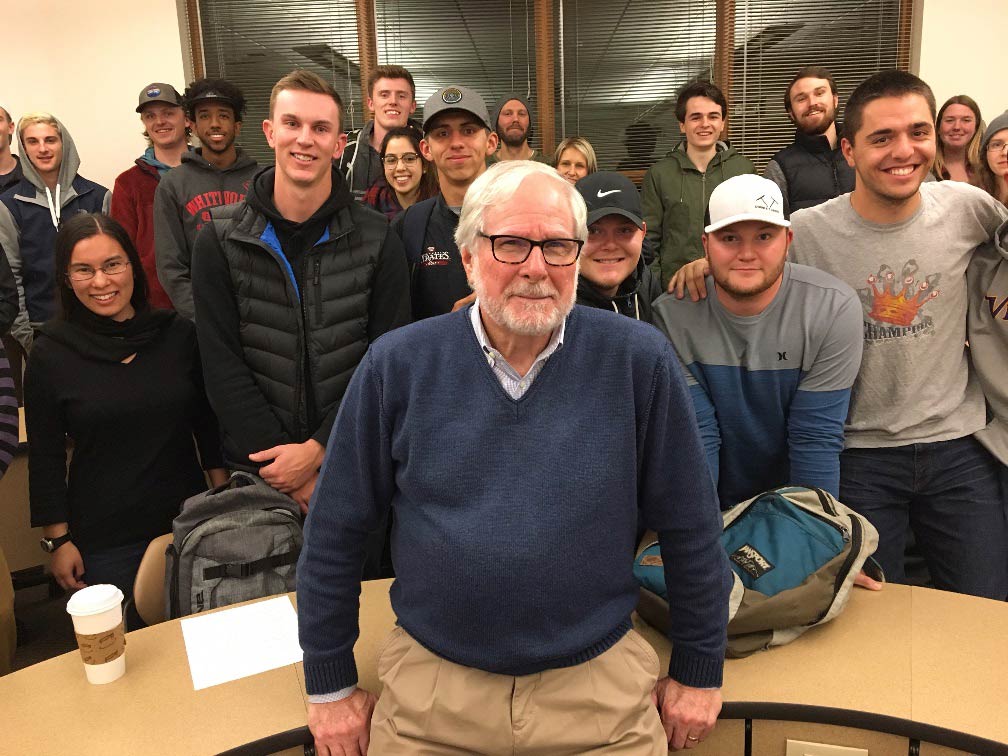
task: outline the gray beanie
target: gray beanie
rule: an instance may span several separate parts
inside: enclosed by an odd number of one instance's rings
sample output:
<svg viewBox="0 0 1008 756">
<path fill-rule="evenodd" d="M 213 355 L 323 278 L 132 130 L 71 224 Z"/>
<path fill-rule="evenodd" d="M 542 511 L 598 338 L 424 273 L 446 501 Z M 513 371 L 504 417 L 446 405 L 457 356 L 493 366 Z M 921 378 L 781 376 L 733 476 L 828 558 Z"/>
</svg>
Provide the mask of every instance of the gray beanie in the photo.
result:
<svg viewBox="0 0 1008 756">
<path fill-rule="evenodd" d="M 498 129 L 498 123 L 501 112 L 506 104 L 513 100 L 520 101 L 529 114 L 530 124 L 527 138 L 530 142 L 533 135 L 532 114 L 532 110 L 527 99 L 522 95 L 516 93 L 512 93 L 499 100 L 494 112 L 492 128 L 495 133 Z"/>
<path fill-rule="evenodd" d="M 995 118 L 988 124 L 981 142 L 981 153 L 986 153 L 988 145 L 995 134 L 1003 130 L 1008 129 L 1008 111 L 1006 111 Z"/>
</svg>

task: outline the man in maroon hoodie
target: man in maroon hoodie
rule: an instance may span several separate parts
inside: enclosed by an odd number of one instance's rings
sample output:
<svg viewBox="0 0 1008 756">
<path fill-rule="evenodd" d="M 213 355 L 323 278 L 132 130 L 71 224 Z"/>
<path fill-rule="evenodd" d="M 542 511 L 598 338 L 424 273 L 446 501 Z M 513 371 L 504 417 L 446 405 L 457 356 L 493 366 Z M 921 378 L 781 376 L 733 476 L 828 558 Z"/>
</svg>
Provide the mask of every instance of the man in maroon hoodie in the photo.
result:
<svg viewBox="0 0 1008 756">
<path fill-rule="evenodd" d="M 118 176 L 115 182 L 110 210 L 110 214 L 123 225 L 137 249 L 148 280 L 150 302 L 153 307 L 172 309 L 171 300 L 161 285 L 157 275 L 154 246 L 153 209 L 155 192 L 161 177 L 169 170 L 179 165 L 183 154 L 190 150 L 188 140 L 190 125 L 182 105 L 182 99 L 171 84 L 151 83 L 140 92 L 137 111 L 144 126 L 144 135 L 149 145 L 146 151 L 135 161 L 135 165 Z"/>
</svg>

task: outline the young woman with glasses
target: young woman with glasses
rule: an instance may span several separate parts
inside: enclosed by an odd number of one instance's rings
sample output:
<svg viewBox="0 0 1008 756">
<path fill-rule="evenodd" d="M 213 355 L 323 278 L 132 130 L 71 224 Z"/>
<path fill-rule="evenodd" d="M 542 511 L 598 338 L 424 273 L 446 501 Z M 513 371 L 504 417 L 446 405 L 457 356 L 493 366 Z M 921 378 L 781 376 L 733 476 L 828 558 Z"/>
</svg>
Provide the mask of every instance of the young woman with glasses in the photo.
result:
<svg viewBox="0 0 1008 756">
<path fill-rule="evenodd" d="M 414 126 L 391 128 L 383 139 L 380 152 L 385 174 L 386 185 L 376 184 L 364 196 L 364 203 L 385 214 L 390 220 L 411 205 L 434 196 L 439 191 L 434 165 L 423 158 L 420 148 L 421 134 Z"/>
<path fill-rule="evenodd" d="M 118 586 L 128 598 L 143 551 L 153 538 L 169 531 L 184 499 L 206 489 L 203 467 L 215 485 L 225 481 L 216 420 L 206 400 L 193 323 L 169 311 L 149 308 L 148 286 L 138 254 L 123 227 L 105 214 L 76 215 L 61 225 L 54 246 L 59 313 L 42 327 L 29 356 L 25 381 L 25 405 L 29 452 L 31 525 L 43 527 L 43 549 L 50 553 L 50 569 L 59 584 L 68 591 L 100 582 Z M 67 468 L 68 441 L 73 453 Z"/>
</svg>

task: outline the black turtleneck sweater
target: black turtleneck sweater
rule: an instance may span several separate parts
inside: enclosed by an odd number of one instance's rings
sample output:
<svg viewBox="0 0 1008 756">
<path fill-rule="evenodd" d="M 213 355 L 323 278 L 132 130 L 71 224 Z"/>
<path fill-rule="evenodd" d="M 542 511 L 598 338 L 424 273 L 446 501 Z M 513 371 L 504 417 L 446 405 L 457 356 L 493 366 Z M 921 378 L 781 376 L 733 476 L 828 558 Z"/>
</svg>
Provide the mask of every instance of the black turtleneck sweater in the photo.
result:
<svg viewBox="0 0 1008 756">
<path fill-rule="evenodd" d="M 193 441 L 195 435 L 204 468 L 223 467 L 215 418 L 205 397 L 193 323 L 178 317 L 128 363 L 91 358 L 45 334 L 38 336 L 29 358 L 25 380 L 26 423 L 28 436 L 31 526 L 68 522 L 76 544 L 83 553 L 144 541 L 170 531 L 172 520 L 185 499 L 207 488 Z M 67 471 L 67 438 L 73 443 L 72 459 Z"/>
</svg>

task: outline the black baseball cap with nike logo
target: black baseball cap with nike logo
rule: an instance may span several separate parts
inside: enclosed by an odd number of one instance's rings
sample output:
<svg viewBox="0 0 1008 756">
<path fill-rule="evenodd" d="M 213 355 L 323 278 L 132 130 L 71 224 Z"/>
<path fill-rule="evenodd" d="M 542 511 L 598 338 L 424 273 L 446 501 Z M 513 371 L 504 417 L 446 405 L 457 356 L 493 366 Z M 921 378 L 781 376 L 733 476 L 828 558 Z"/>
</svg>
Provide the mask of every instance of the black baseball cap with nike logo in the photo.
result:
<svg viewBox="0 0 1008 756">
<path fill-rule="evenodd" d="M 627 218 L 640 228 L 644 228 L 643 214 L 639 192 L 633 183 L 621 173 L 606 171 L 600 171 L 588 175 L 578 181 L 575 187 L 583 198 L 587 207 L 587 224 L 590 225 L 606 215 L 619 215 Z"/>
</svg>

